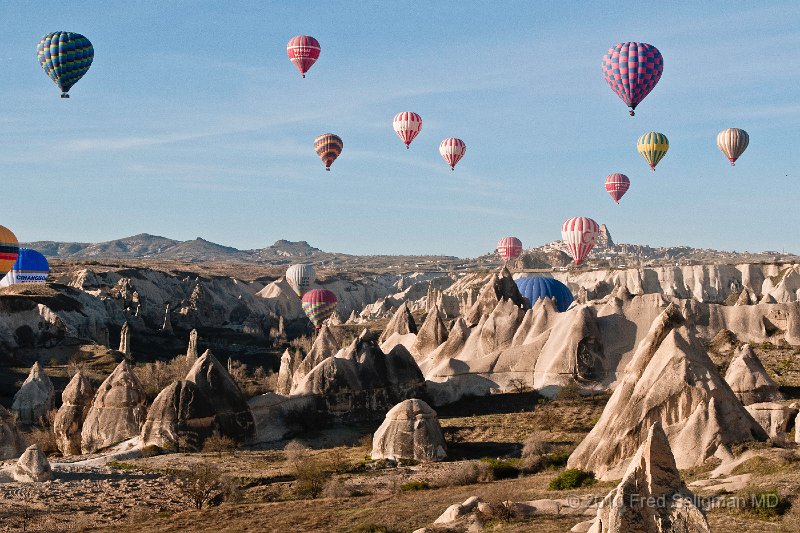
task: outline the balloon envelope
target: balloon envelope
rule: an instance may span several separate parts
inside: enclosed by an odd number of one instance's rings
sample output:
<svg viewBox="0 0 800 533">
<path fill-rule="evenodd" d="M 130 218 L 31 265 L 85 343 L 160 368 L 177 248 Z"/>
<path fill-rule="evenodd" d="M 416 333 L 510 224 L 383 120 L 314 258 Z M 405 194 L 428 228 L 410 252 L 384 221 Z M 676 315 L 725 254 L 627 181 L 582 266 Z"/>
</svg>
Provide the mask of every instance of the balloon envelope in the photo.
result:
<svg viewBox="0 0 800 533">
<path fill-rule="evenodd" d="M 316 274 L 312 265 L 308 264 L 296 264 L 289 267 L 286 272 L 286 280 L 298 296 L 302 296 L 310 287 L 316 279 Z"/>
<path fill-rule="evenodd" d="M 588 255 L 596 243 L 596 239 L 599 233 L 599 225 L 592 219 L 585 217 L 574 217 L 564 222 L 562 226 L 562 237 L 567 247 L 569 253 L 573 258 L 576 265 L 580 266 Z"/>
<path fill-rule="evenodd" d="M 43 282 L 47 281 L 49 273 L 49 264 L 46 258 L 36 250 L 21 248 L 18 257 L 12 268 L 0 282 L 0 287 L 3 287 L 19 283 L 24 283 Z"/>
<path fill-rule="evenodd" d="M 331 316 L 336 309 L 337 299 L 334 293 L 326 289 L 313 289 L 305 294 L 302 298 L 302 308 L 306 315 L 317 328 L 321 327 L 325 320 Z"/>
<path fill-rule="evenodd" d="M 618 173 L 608 175 L 605 182 L 605 189 L 618 204 L 621 198 L 628 190 L 630 186 L 630 180 L 625 174 Z"/>
<path fill-rule="evenodd" d="M 62 92 L 62 98 L 67 98 L 69 89 L 89 70 L 93 60 L 94 52 L 91 42 L 84 36 L 74 32 L 57 31 L 45 35 L 39 42 L 37 46 L 37 56 L 40 64 L 47 74 L 58 86 Z"/>
<path fill-rule="evenodd" d="M 516 279 L 515 281 L 521 294 L 529 300 L 531 306 L 534 306 L 537 300 L 547 298 L 553 298 L 557 311 L 562 312 L 567 310 L 573 301 L 574 297 L 568 287 L 559 281 L 549 277 L 530 276 Z"/>
<path fill-rule="evenodd" d="M 341 138 L 333 134 L 329 133 L 318 136 L 314 142 L 314 148 L 317 154 L 326 166 L 326 170 L 329 171 L 332 164 L 339 156 L 343 148 L 343 142 Z"/>
<path fill-rule="evenodd" d="M 441 155 L 451 168 L 453 171 L 455 166 L 465 154 L 466 146 L 464 142 L 460 139 L 451 137 L 443 140 L 440 144 L 439 150 Z"/>
<path fill-rule="evenodd" d="M 422 123 L 422 118 L 417 113 L 411 112 L 401 112 L 396 115 L 393 120 L 393 128 L 396 133 L 408 148 L 410 144 L 419 133 L 421 131 Z"/>
<path fill-rule="evenodd" d="M 505 261 L 518 257 L 522 251 L 522 243 L 517 237 L 507 237 L 500 239 L 497 245 L 497 250 L 501 258 Z"/>
<path fill-rule="evenodd" d="M 649 165 L 654 172 L 655 167 L 668 151 L 669 146 L 669 142 L 666 136 L 661 133 L 651 131 L 641 136 L 637 142 L 637 150 Z"/>
<path fill-rule="evenodd" d="M 658 82 L 663 72 L 663 59 L 657 48 L 647 43 L 631 42 L 624 42 L 612 46 L 603 57 L 602 68 L 606 80 L 610 87 L 630 109 L 630 115 L 634 116 L 634 109 L 652 90 Z"/>
<path fill-rule="evenodd" d="M 321 50 L 319 42 L 313 37 L 302 35 L 291 38 L 287 45 L 287 56 L 297 68 L 300 72 L 304 79 L 306 73 L 319 57 Z"/>
<path fill-rule="evenodd" d="M 727 128 L 719 133 L 717 137 L 717 146 L 729 160 L 731 162 L 731 166 L 735 166 L 735 161 L 739 158 L 746 149 L 749 143 L 749 136 L 746 131 L 738 128 Z"/>
<path fill-rule="evenodd" d="M 3 276 L 11 270 L 17 260 L 19 253 L 19 246 L 17 238 L 9 229 L 1 225 L 0 226 L 0 276 Z"/>
</svg>

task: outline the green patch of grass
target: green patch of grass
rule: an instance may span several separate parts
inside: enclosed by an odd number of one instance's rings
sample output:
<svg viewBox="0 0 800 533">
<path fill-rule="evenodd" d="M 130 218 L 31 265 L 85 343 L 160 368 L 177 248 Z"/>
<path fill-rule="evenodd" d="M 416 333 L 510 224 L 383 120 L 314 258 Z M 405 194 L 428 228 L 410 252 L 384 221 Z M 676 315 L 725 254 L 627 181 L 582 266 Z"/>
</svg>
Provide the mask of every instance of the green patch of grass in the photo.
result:
<svg viewBox="0 0 800 533">
<path fill-rule="evenodd" d="M 791 507 L 791 503 L 774 489 L 755 493 L 744 499 L 747 503 L 746 509 L 751 514 L 762 520 L 775 520 L 784 515 Z"/>
<path fill-rule="evenodd" d="M 566 470 L 550 481 L 549 486 L 549 490 L 567 490 L 592 485 L 595 481 L 594 473 L 581 470 L 581 469 L 574 468 Z"/>
<path fill-rule="evenodd" d="M 520 459 L 506 459 L 486 458 L 480 458 L 480 461 L 487 464 L 491 469 L 495 480 L 514 478 L 518 477 L 520 473 L 521 461 Z"/>
<path fill-rule="evenodd" d="M 566 466 L 570 453 L 566 452 L 557 452 L 549 454 L 545 457 L 545 462 L 546 466 L 553 468 L 560 468 Z"/>
<path fill-rule="evenodd" d="M 400 488 L 401 491 L 419 491 L 429 489 L 430 485 L 426 482 L 421 480 L 411 480 L 401 485 Z"/>
</svg>

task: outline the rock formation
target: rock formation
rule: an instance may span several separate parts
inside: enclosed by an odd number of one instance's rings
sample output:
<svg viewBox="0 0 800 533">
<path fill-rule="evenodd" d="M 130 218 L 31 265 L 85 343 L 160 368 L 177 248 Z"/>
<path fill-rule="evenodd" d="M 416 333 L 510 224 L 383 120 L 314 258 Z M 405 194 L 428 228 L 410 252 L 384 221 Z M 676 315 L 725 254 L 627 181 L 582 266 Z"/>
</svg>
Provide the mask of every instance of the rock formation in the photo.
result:
<svg viewBox="0 0 800 533">
<path fill-rule="evenodd" d="M 226 369 L 214 356 L 209 349 L 198 359 L 187 374 L 186 380 L 194 383 L 205 397 L 214 410 L 217 426 L 221 434 L 228 436 L 238 441 L 242 441 L 252 435 L 254 428 L 253 417 L 241 391 Z"/>
<path fill-rule="evenodd" d="M 19 424 L 23 427 L 37 425 L 49 425 L 48 414 L 53 406 L 54 388 L 49 378 L 37 361 L 32 367 L 27 378 L 14 397 L 11 411 L 16 417 Z"/>
<path fill-rule="evenodd" d="M 418 461 L 439 461 L 446 458 L 446 446 L 444 436 L 435 411 L 424 401 L 416 399 L 408 399 L 396 405 L 387 413 L 384 421 L 373 436 L 372 459 L 388 459 L 396 461 L 410 459 Z"/>
<path fill-rule="evenodd" d="M 138 435 L 146 415 L 146 396 L 139 381 L 127 361 L 122 361 L 100 386 L 97 391 L 83 425 L 81 433 L 81 448 L 83 453 L 93 453 Z"/>
<path fill-rule="evenodd" d="M 302 361 L 299 351 L 291 350 L 287 348 L 284 352 L 281 357 L 276 388 L 276 394 L 286 395 L 290 394 L 293 383 L 293 377 L 295 373 Z"/>
<path fill-rule="evenodd" d="M 58 447 L 64 456 L 81 454 L 81 431 L 94 397 L 94 391 L 88 378 L 79 370 L 72 378 L 62 393 L 62 404 L 55 417 L 53 429 Z"/>
<path fill-rule="evenodd" d="M 120 342 L 118 351 L 126 355 L 127 356 L 131 356 L 130 341 L 130 327 L 128 322 L 126 321 L 123 325 L 121 329 L 120 338 Z"/>
<path fill-rule="evenodd" d="M 414 345 L 414 351 L 422 357 L 426 356 L 440 345 L 447 340 L 448 334 L 447 328 L 442 318 L 438 305 L 434 304 L 428 313 L 417 335 Z"/>
<path fill-rule="evenodd" d="M 198 333 L 196 329 L 192 329 L 189 335 L 189 341 L 186 356 L 187 360 L 193 363 L 197 359 L 198 355 L 198 345 L 197 347 L 198 339 Z"/>
<path fill-rule="evenodd" d="M 170 305 L 168 302 L 165 307 L 165 314 L 163 324 L 160 330 L 168 333 L 173 333 L 172 323 L 170 317 Z"/>
<path fill-rule="evenodd" d="M 761 403 L 753 403 L 744 407 L 766 432 L 770 439 L 777 443 L 784 443 L 786 440 L 788 426 L 793 417 L 797 415 L 797 409 L 793 409 L 781 404 L 773 402 L 765 402 Z"/>
<path fill-rule="evenodd" d="M 392 406 L 406 399 L 418 396 L 424 387 L 424 378 L 411 353 L 400 343 L 385 355 L 374 341 L 368 340 L 362 335 L 334 357 L 327 358 L 302 379 L 292 390 L 292 395 L 313 395 L 318 397 L 318 410 L 335 416 L 354 420 L 373 419 L 383 416 Z"/>
<path fill-rule="evenodd" d="M 737 399 L 728 385 L 721 377 L 699 341 L 682 324 L 685 319 L 675 304 L 670 304 L 655 321 L 625 370 L 625 374 L 606 406 L 599 421 L 568 459 L 568 466 L 594 472 L 602 480 L 618 479 L 645 438 L 650 425 L 657 421 L 661 423 L 668 437 L 679 469 L 697 466 L 713 455 L 727 456 L 730 445 L 751 440 L 766 440 L 767 435 Z"/>
<path fill-rule="evenodd" d="M 745 405 L 757 403 L 779 401 L 783 399 L 777 385 L 769 375 L 759 359 L 749 344 L 744 344 L 737 350 L 734 358 L 731 362 L 725 375 L 725 379 L 739 400 Z"/>
<path fill-rule="evenodd" d="M 417 326 L 406 302 L 405 302 L 397 309 L 379 338 L 379 344 L 381 344 L 394 334 L 402 336 L 410 333 L 417 334 Z"/>
<path fill-rule="evenodd" d="M 17 427 L 14 415 L 0 404 L 0 460 L 12 459 L 17 457 L 21 454 L 25 447 L 25 442 Z"/>
<path fill-rule="evenodd" d="M 196 451 L 201 449 L 203 441 L 215 431 L 215 411 L 196 384 L 190 381 L 178 381 L 172 383 L 158 394 L 149 410 L 141 432 L 141 440 L 142 446 L 154 445 L 166 449 L 185 451 Z"/>
<path fill-rule="evenodd" d="M 17 462 L 12 474 L 15 481 L 25 483 L 49 481 L 53 478 L 50 464 L 46 456 L 39 448 L 37 444 L 33 444 L 27 448 Z"/>
<path fill-rule="evenodd" d="M 340 341 L 331 328 L 327 324 L 323 324 L 316 337 L 309 352 L 303 359 L 294 372 L 293 383 L 295 385 L 317 365 L 326 358 L 331 357 L 340 349 Z"/>
<path fill-rule="evenodd" d="M 633 456 L 620 484 L 608 494 L 600 505 L 594 523 L 588 531 L 592 533 L 710 533 L 710 528 L 704 513 L 695 503 L 695 497 L 682 483 L 667 437 L 659 423 L 651 425 L 645 440 Z"/>
<path fill-rule="evenodd" d="M 497 305 L 503 299 L 511 300 L 516 305 L 522 307 L 524 304 L 524 299 L 520 293 L 518 288 L 507 268 L 502 267 L 500 271 L 491 276 L 488 283 L 483 287 L 478 295 L 477 299 L 464 314 L 464 319 L 468 325 L 472 326 L 477 325 L 483 315 L 488 315 Z"/>
</svg>

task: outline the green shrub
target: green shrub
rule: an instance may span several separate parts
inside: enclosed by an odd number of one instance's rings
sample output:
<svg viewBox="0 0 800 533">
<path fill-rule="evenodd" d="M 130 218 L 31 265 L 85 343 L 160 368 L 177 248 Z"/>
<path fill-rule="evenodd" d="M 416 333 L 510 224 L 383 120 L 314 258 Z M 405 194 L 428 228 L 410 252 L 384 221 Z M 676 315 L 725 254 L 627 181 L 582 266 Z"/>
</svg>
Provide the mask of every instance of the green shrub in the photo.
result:
<svg viewBox="0 0 800 533">
<path fill-rule="evenodd" d="M 411 480 L 401 485 L 400 488 L 401 491 L 419 491 L 429 489 L 430 485 L 426 482 L 421 480 Z"/>
<path fill-rule="evenodd" d="M 521 459 L 507 459 L 485 458 L 481 458 L 481 461 L 485 463 L 490 467 L 495 480 L 505 479 L 518 477 L 520 473 L 520 469 Z"/>
<path fill-rule="evenodd" d="M 545 463 L 548 467 L 555 468 L 560 468 L 566 466 L 570 453 L 568 452 L 556 452 L 550 454 L 545 457 Z"/>
<path fill-rule="evenodd" d="M 576 468 L 566 470 L 549 482 L 549 490 L 567 490 L 591 485 L 596 481 L 593 473 Z"/>
<path fill-rule="evenodd" d="M 775 489 L 756 493 L 745 499 L 747 503 L 746 509 L 752 514 L 763 520 L 774 520 L 783 515 L 791 508 L 791 503 L 785 498 L 780 496 Z"/>
</svg>

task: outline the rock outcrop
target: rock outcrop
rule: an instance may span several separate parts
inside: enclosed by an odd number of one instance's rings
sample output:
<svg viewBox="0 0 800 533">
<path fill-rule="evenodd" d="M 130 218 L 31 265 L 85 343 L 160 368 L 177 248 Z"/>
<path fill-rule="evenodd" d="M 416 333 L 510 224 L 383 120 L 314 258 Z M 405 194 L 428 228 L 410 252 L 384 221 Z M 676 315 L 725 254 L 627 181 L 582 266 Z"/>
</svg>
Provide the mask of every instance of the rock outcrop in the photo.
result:
<svg viewBox="0 0 800 533">
<path fill-rule="evenodd" d="M 290 394 L 293 382 L 293 377 L 302 360 L 298 351 L 294 350 L 290 350 L 287 348 L 284 352 L 281 357 L 276 388 L 276 394 L 286 395 Z"/>
<path fill-rule="evenodd" d="M 25 448 L 25 442 L 17 427 L 15 419 L 11 413 L 0 404 L 0 460 L 12 459 L 18 457 Z"/>
<path fill-rule="evenodd" d="M 122 353 L 126 356 L 131 356 L 130 339 L 130 324 L 126 321 L 122 326 L 120 333 L 120 342 L 118 351 Z"/>
<path fill-rule="evenodd" d="M 704 513 L 696 504 L 695 496 L 683 485 L 666 435 L 658 422 L 651 425 L 645 440 L 633 456 L 620 484 L 608 494 L 599 507 L 595 521 L 588 533 L 710 533 L 710 528 Z"/>
<path fill-rule="evenodd" d="M 766 432 L 770 439 L 777 443 L 783 444 L 786 440 L 788 427 L 793 417 L 797 415 L 797 410 L 775 402 L 765 402 L 761 403 L 753 403 L 744 407 Z"/>
<path fill-rule="evenodd" d="M 239 388 L 223 365 L 214 356 L 208 349 L 195 363 L 186 376 L 186 380 L 194 383 L 205 397 L 214 410 L 217 426 L 221 434 L 239 441 L 245 440 L 253 434 L 254 428 L 253 416 L 243 395 Z"/>
<path fill-rule="evenodd" d="M 338 338 L 331 328 L 325 323 L 320 329 L 316 336 L 309 352 L 303 359 L 294 372 L 293 381 L 294 386 L 317 365 L 325 359 L 334 355 L 340 348 L 340 342 Z"/>
<path fill-rule="evenodd" d="M 317 397 L 318 410 L 342 418 L 353 420 L 373 420 L 384 415 L 394 405 L 406 399 L 418 396 L 424 388 L 424 378 L 411 353 L 401 344 L 396 345 L 388 354 L 384 354 L 374 341 L 368 340 L 362 335 L 334 357 L 329 357 L 318 365 L 293 388 L 292 395 L 313 395 Z"/>
<path fill-rule="evenodd" d="M 447 328 L 442 318 L 438 305 L 434 305 L 429 311 L 417 335 L 414 345 L 414 350 L 419 356 L 424 357 L 426 356 L 447 340 L 448 334 Z"/>
<path fill-rule="evenodd" d="M 18 423 L 22 426 L 49 425 L 48 414 L 53 406 L 54 388 L 49 378 L 43 370 L 40 364 L 36 362 L 31 369 L 27 378 L 14 397 L 11 411 L 17 418 Z"/>
<path fill-rule="evenodd" d="M 55 417 L 53 429 L 58 447 L 64 456 L 81 454 L 81 433 L 84 422 L 88 414 L 95 393 L 88 378 L 79 370 L 72 378 L 62 393 L 62 404 Z"/>
<path fill-rule="evenodd" d="M 687 468 L 698 466 L 713 455 L 728 456 L 730 445 L 751 440 L 766 440 L 766 433 L 745 409 L 720 375 L 701 344 L 683 324 L 684 318 L 676 305 L 670 304 L 655 321 L 625 370 L 625 374 L 606 406 L 599 421 L 568 459 L 568 466 L 594 472 L 602 480 L 618 479 L 647 435 L 648 428 L 655 422 L 660 422 L 669 439 L 678 467 Z"/>
<path fill-rule="evenodd" d="M 446 445 L 443 433 L 435 411 L 424 401 L 417 399 L 408 399 L 395 406 L 387 413 L 384 421 L 373 436 L 372 459 L 389 459 L 394 461 L 412 459 L 418 461 L 439 461 L 446 458 Z"/>
<path fill-rule="evenodd" d="M 489 314 L 497 305 L 502 300 L 511 300 L 517 307 L 524 307 L 524 299 L 519 290 L 512 276 L 506 267 L 502 267 L 499 272 L 493 274 L 486 285 L 481 289 L 475 302 L 464 314 L 464 320 L 470 326 L 477 325 L 482 317 Z"/>
<path fill-rule="evenodd" d="M 189 335 L 189 339 L 187 351 L 186 356 L 187 360 L 193 363 L 198 357 L 198 333 L 196 329 L 192 329 Z"/>
<path fill-rule="evenodd" d="M 18 482 L 28 483 L 49 481 L 53 478 L 50 464 L 46 456 L 39 448 L 37 444 L 33 444 L 27 448 L 17 462 L 13 471 L 13 479 Z"/>
<path fill-rule="evenodd" d="M 725 375 L 725 379 L 738 399 L 745 405 L 757 403 L 780 401 L 783 397 L 779 390 L 778 386 L 770 376 L 749 344 L 744 344 L 737 350 L 734 358 L 731 362 Z"/>
<path fill-rule="evenodd" d="M 379 344 L 383 343 L 393 334 L 401 335 L 406 335 L 410 333 L 416 334 L 418 330 L 415 322 L 407 303 L 405 301 L 395 312 L 382 333 L 379 339 Z"/>
<path fill-rule="evenodd" d="M 116 444 L 139 434 L 146 415 L 146 397 L 142 386 L 127 361 L 122 361 L 98 389 L 83 425 L 81 433 L 81 448 L 83 453 L 92 453 Z"/>
<path fill-rule="evenodd" d="M 141 432 L 141 440 L 142 446 L 154 445 L 164 449 L 184 451 L 196 451 L 201 449 L 203 441 L 214 432 L 216 427 L 214 409 L 196 384 L 190 381 L 178 381 L 172 383 L 158 394 L 149 410 Z"/>
</svg>

